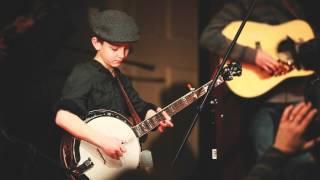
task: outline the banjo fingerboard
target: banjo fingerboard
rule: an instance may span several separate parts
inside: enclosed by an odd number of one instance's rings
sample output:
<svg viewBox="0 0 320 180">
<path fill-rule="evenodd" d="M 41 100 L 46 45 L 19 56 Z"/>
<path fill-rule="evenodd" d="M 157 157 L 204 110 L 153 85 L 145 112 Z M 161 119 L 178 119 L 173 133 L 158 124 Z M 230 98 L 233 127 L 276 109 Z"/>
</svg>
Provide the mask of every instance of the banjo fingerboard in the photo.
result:
<svg viewBox="0 0 320 180">
<path fill-rule="evenodd" d="M 214 80 L 211 80 L 199 88 L 195 90 L 191 91 L 182 97 L 178 99 L 164 108 L 161 111 L 149 118 L 144 120 L 132 128 L 135 133 L 137 137 L 141 137 L 149 132 L 158 126 L 161 120 L 165 119 L 162 113 L 163 112 L 165 112 L 171 117 L 185 108 L 197 100 L 201 97 L 207 92 L 208 88 L 213 81 Z M 220 85 L 223 81 L 223 78 L 220 76 L 216 82 L 215 85 L 216 86 Z"/>
</svg>

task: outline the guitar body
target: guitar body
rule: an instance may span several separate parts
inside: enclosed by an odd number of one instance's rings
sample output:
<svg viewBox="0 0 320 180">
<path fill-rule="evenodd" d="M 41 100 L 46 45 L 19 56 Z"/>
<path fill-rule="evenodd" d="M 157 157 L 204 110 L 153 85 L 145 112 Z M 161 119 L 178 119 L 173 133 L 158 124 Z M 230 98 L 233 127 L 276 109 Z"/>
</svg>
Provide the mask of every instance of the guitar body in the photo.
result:
<svg viewBox="0 0 320 180">
<path fill-rule="evenodd" d="M 288 55 L 279 53 L 277 51 L 278 46 L 281 41 L 286 39 L 288 36 L 298 43 L 305 42 L 315 37 L 310 26 L 305 22 L 301 20 L 294 20 L 278 25 L 272 25 L 261 23 L 252 22 L 248 21 L 245 25 L 242 32 L 239 37 L 236 43 L 246 46 L 255 48 L 258 41 L 261 49 L 271 55 L 276 60 L 292 61 Z M 256 97 L 264 94 L 269 91 L 283 81 L 289 78 L 308 76 L 314 73 L 312 70 L 300 70 L 294 69 L 282 75 L 276 76 L 271 76 L 264 72 L 256 66 L 251 64 L 243 63 L 242 66 L 242 76 L 226 82 L 227 85 L 232 92 L 241 97 L 248 98 Z M 229 39 L 233 39 L 235 34 L 241 24 L 240 20 L 232 23 L 225 27 L 222 33 Z"/>
<path fill-rule="evenodd" d="M 125 141 L 126 152 L 120 160 L 113 159 L 104 154 L 95 146 L 90 144 L 85 141 L 80 141 L 69 135 L 65 136 L 61 142 L 60 153 L 62 163 L 65 168 L 71 171 L 82 165 L 89 164 L 89 159 L 91 165 L 85 168 L 84 172 L 78 173 L 86 176 L 88 179 L 99 180 L 111 179 L 125 170 L 138 168 L 141 149 L 139 140 L 130 126 L 126 123 L 127 119 L 120 114 L 113 111 L 105 110 L 96 110 L 91 112 L 91 115 L 84 121 L 90 126 L 94 128 L 94 129 L 103 133 L 107 136 L 111 136 L 116 137 L 121 140 Z M 74 177 L 77 173 L 73 173 Z"/>
</svg>

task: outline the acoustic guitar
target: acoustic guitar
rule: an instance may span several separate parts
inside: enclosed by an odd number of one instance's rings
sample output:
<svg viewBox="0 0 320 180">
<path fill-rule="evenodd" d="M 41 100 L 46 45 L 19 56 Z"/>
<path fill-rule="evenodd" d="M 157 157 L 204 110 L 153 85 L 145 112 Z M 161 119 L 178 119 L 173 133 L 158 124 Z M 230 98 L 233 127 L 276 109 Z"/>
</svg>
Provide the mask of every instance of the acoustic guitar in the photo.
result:
<svg viewBox="0 0 320 180">
<path fill-rule="evenodd" d="M 242 63 L 242 75 L 239 77 L 235 77 L 233 81 L 225 82 L 230 90 L 237 95 L 244 98 L 254 98 L 265 94 L 285 80 L 290 78 L 308 76 L 314 73 L 312 70 L 298 69 L 294 66 L 294 59 L 292 58 L 292 54 L 283 52 L 278 52 L 278 46 L 284 40 L 289 37 L 297 44 L 307 41 L 314 38 L 314 34 L 308 23 L 302 20 L 297 19 L 277 25 L 273 25 L 248 21 L 245 25 L 237 41 L 238 44 L 254 48 L 259 48 L 268 53 L 276 60 L 278 60 L 289 66 L 288 70 L 280 75 L 272 76 L 268 74 L 258 67 L 252 64 Z M 234 21 L 225 27 L 222 32 L 228 39 L 233 39 L 235 34 L 241 23 L 241 21 Z"/>
</svg>

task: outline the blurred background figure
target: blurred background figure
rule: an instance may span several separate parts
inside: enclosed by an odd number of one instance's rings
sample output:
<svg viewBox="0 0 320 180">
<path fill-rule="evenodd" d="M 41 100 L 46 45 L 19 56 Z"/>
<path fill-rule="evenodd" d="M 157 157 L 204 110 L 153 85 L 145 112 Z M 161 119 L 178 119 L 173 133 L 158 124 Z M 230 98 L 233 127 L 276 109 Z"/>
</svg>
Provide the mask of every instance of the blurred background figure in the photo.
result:
<svg viewBox="0 0 320 180">
<path fill-rule="evenodd" d="M 249 137 L 250 141 L 246 144 L 250 149 L 247 155 L 253 159 L 253 161 L 257 161 L 273 143 L 278 127 L 281 114 L 286 106 L 290 104 L 295 104 L 305 99 L 305 89 L 308 83 L 318 76 L 319 68 L 319 26 L 314 15 L 315 9 L 313 3 L 305 1 L 281 0 L 258 0 L 254 1 L 248 0 L 228 0 L 221 3 L 221 8 L 216 11 L 211 13 L 211 17 L 201 31 L 200 40 L 200 46 L 213 56 L 214 64 L 219 64 L 219 58 L 224 56 L 240 24 L 249 11 L 250 6 L 255 1 L 255 5 L 236 44 L 230 53 L 229 60 L 242 62 L 243 71 L 242 76 L 227 83 L 228 87 L 227 92 L 231 92 L 222 99 L 233 97 L 234 103 L 239 106 L 240 122 L 249 124 L 243 125 L 244 129 L 242 137 Z M 292 160 L 292 165 L 296 163 L 313 160 L 309 152 Z M 223 123 L 231 122 L 236 123 L 237 119 L 226 113 Z M 229 106 L 225 106 L 222 112 L 237 111 Z M 302 20 L 304 25 L 295 25 L 297 19 Z M 298 75 L 294 74 L 297 72 L 301 73 Z M 294 37 L 296 33 L 299 37 Z M 252 155 L 252 150 L 256 154 Z M 289 25 L 288 29 L 284 28 Z M 299 31 L 297 27 L 301 28 Z"/>
<path fill-rule="evenodd" d="M 301 102 L 294 106 L 292 105 L 287 106 L 281 116 L 279 127 L 277 131 L 274 144 L 264 153 L 262 157 L 252 169 L 246 179 L 247 180 L 258 180 L 277 179 L 290 180 L 319 179 L 320 175 L 320 168 L 319 161 L 311 161 L 302 163 L 295 167 L 290 172 L 285 168 L 290 159 L 291 159 L 306 151 L 313 151 L 320 142 L 320 134 L 319 132 L 312 137 L 307 137 L 306 134 L 308 133 L 310 125 L 318 119 L 315 118 L 318 111 L 318 109 L 313 107 L 311 103 Z"/>
</svg>

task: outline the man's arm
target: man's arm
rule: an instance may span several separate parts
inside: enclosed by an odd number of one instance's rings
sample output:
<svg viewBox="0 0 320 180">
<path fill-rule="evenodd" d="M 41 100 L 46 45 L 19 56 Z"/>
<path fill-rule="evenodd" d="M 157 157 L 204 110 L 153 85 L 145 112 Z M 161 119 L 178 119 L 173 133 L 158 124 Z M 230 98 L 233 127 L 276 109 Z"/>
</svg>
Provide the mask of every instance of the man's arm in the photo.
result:
<svg viewBox="0 0 320 180">
<path fill-rule="evenodd" d="M 200 45 L 204 48 L 217 55 L 222 57 L 225 53 L 229 47 L 232 39 L 228 39 L 227 37 L 222 34 L 223 29 L 230 23 L 234 21 L 238 21 L 242 20 L 243 10 L 239 3 L 226 3 L 217 13 L 213 15 L 209 22 L 201 33 L 200 40 Z M 244 59 L 249 59 L 253 60 L 255 56 L 255 51 L 250 48 L 237 44 L 236 44 L 230 56 L 231 59 L 242 61 Z"/>
<path fill-rule="evenodd" d="M 224 56 L 231 43 L 232 39 L 227 38 L 229 37 L 224 36 L 222 32 L 224 28 L 232 22 L 237 21 L 241 21 L 243 18 L 243 14 L 245 10 L 243 8 L 245 5 L 240 2 L 234 2 L 232 3 L 226 3 L 224 7 L 216 14 L 212 18 L 209 23 L 205 28 L 202 33 L 200 39 L 200 45 L 210 51 L 221 57 Z M 240 62 L 253 64 L 259 67 L 267 73 L 271 75 L 278 74 L 282 71 L 282 67 L 280 63 L 273 59 L 271 55 L 261 49 L 256 49 L 236 43 L 230 55 L 230 59 L 240 61 Z"/>
</svg>

